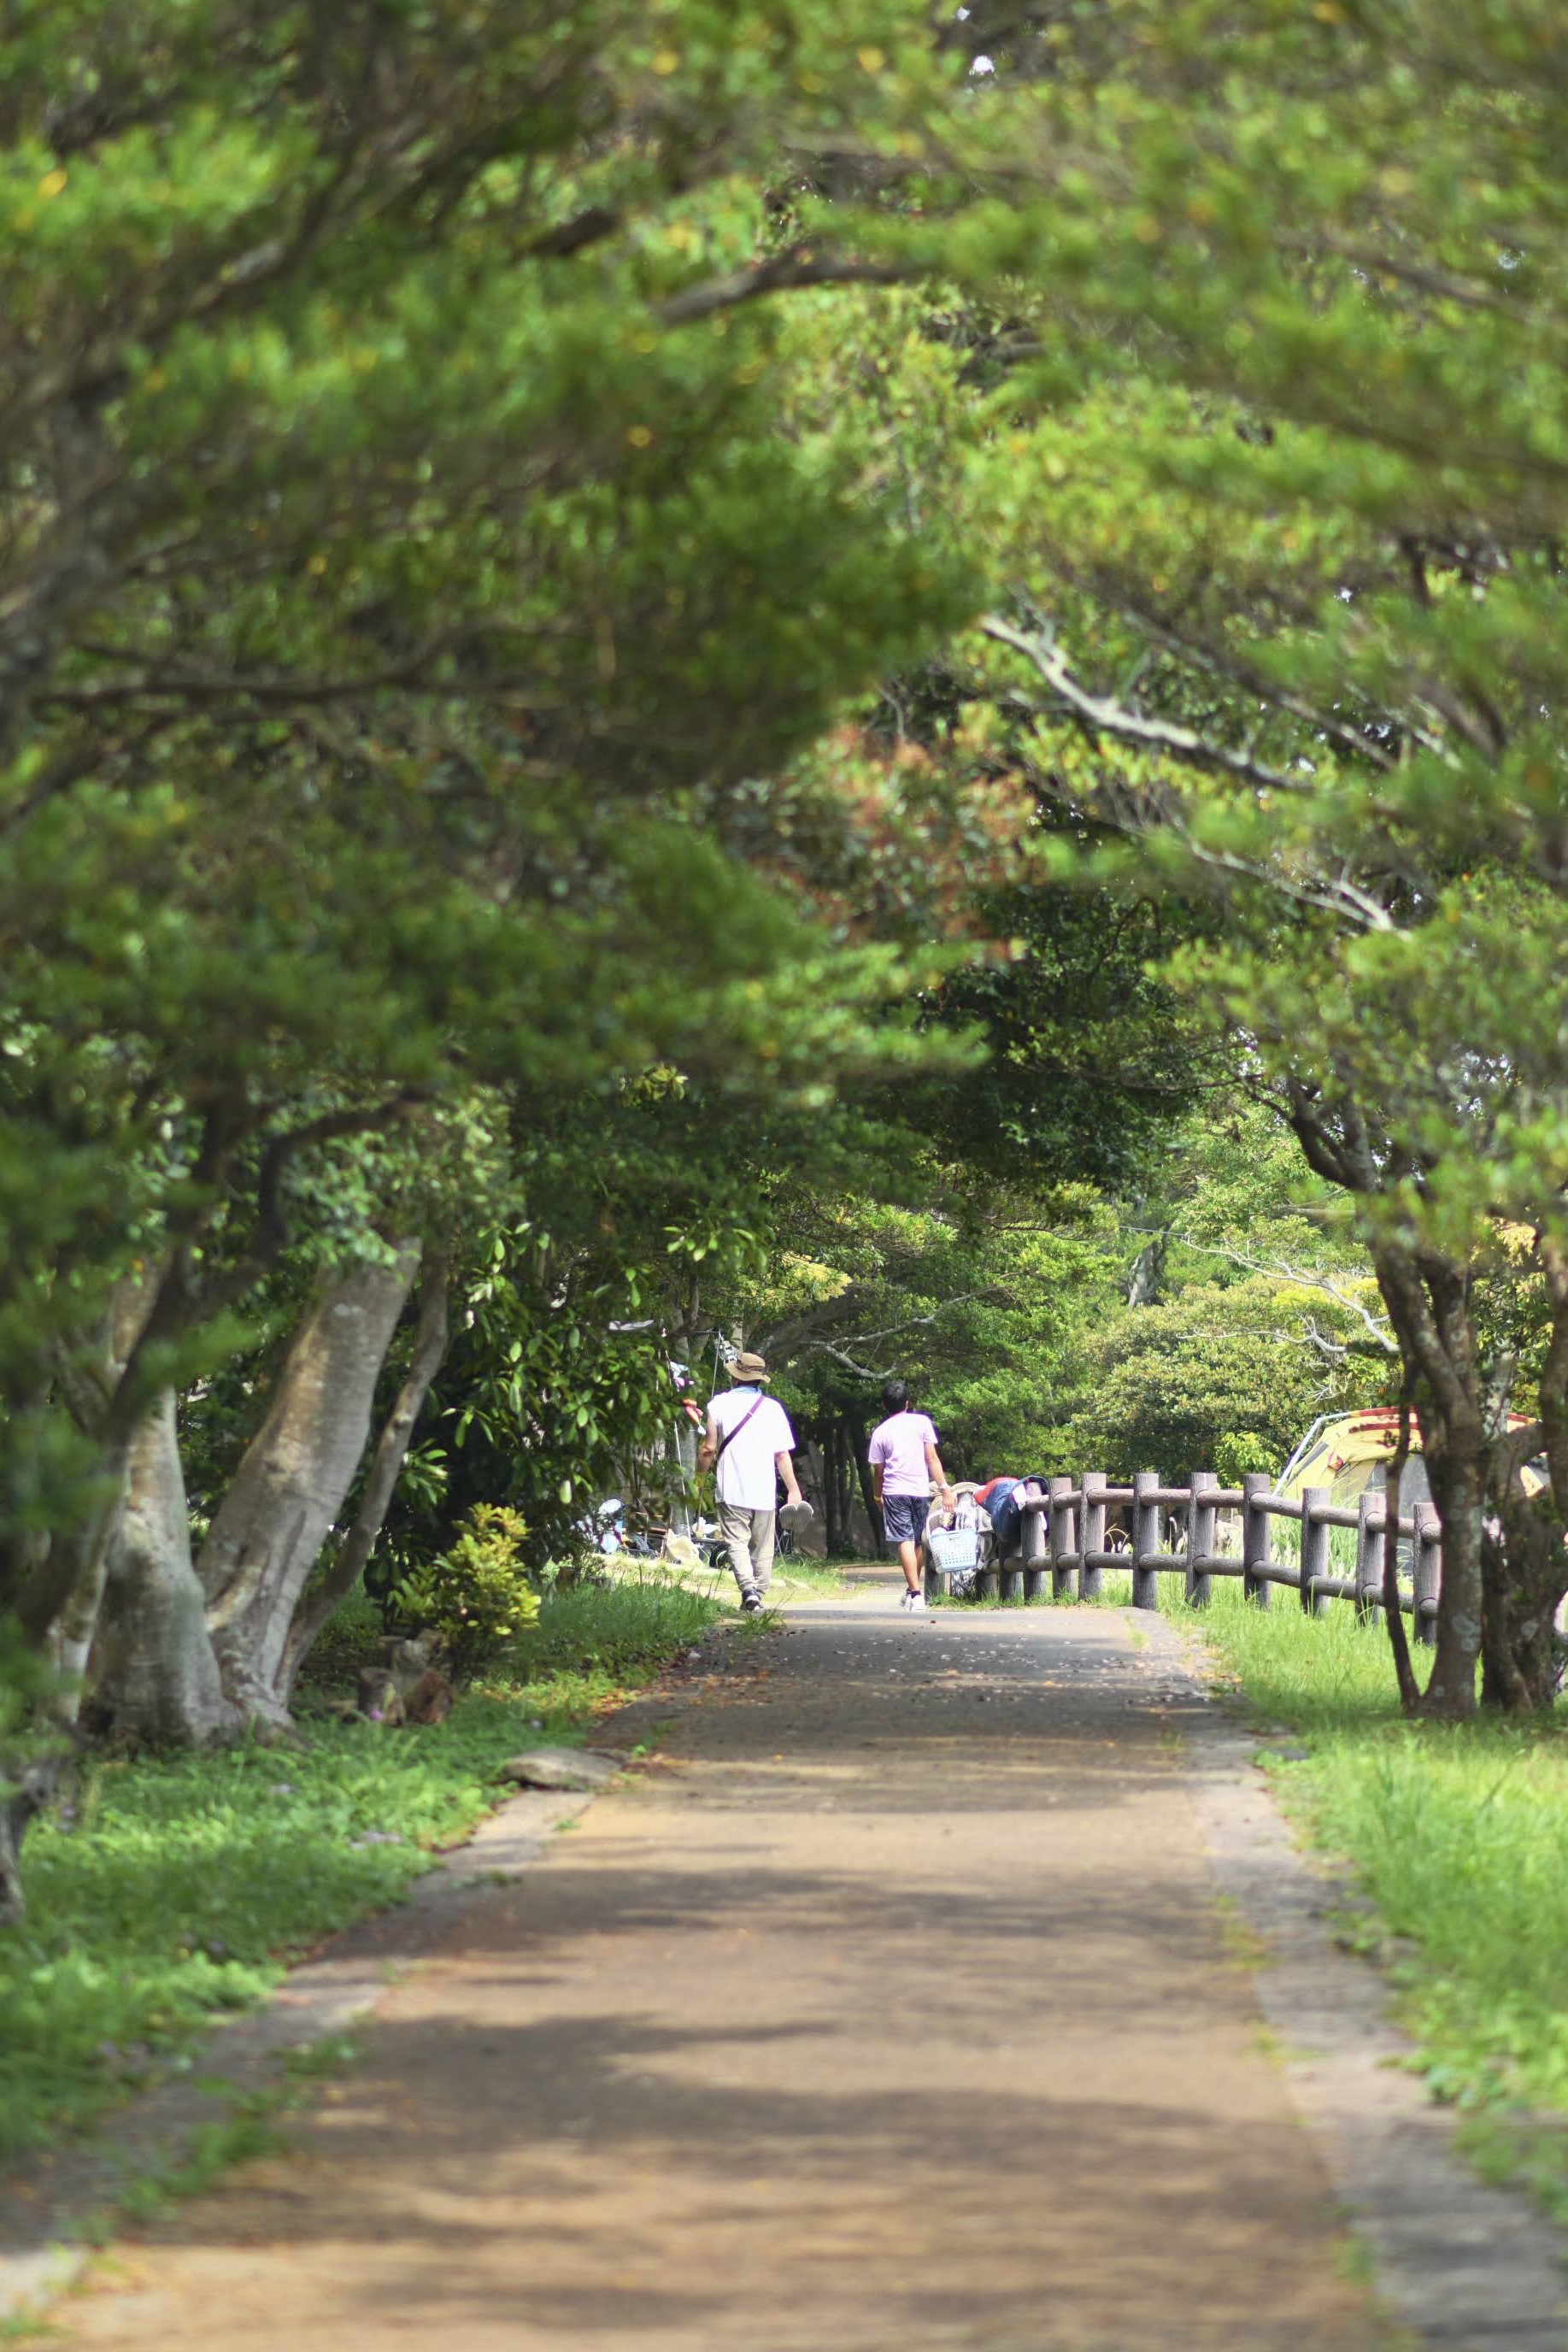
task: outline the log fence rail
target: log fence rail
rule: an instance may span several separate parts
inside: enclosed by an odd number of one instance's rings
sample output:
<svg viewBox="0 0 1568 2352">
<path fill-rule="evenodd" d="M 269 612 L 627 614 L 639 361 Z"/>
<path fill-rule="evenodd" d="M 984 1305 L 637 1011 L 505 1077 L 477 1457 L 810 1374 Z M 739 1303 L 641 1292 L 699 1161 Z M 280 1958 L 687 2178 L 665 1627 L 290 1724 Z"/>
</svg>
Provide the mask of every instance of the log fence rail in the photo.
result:
<svg viewBox="0 0 1568 2352">
<path fill-rule="evenodd" d="M 1051 1478 L 1049 1496 L 1022 1504 L 1019 1549 L 978 1570 L 980 1596 L 1028 1601 L 1101 1598 L 1106 1570 L 1131 1574 L 1133 1607 L 1157 1609 L 1159 1576 L 1180 1574 L 1190 1604 L 1208 1605 L 1215 1578 L 1237 1578 L 1250 1603 L 1267 1608 L 1275 1585 L 1294 1589 L 1306 1613 L 1323 1616 L 1333 1600 L 1351 1601 L 1364 1620 L 1383 1606 L 1385 1552 L 1391 1528 L 1385 1496 L 1368 1490 L 1354 1507 L 1333 1503 L 1328 1487 L 1310 1486 L 1298 1497 L 1275 1495 L 1267 1474 L 1249 1474 L 1239 1489 L 1223 1487 L 1213 1472 L 1194 1471 L 1185 1486 L 1163 1485 L 1153 1472 L 1139 1473 L 1131 1486 L 1114 1486 L 1101 1472 Z M 1431 1505 L 1417 1503 L 1398 1519 L 1396 1542 L 1409 1548 L 1410 1581 L 1400 1586 L 1400 1603 L 1420 1642 L 1433 1642 L 1441 1570 L 1440 1523 Z M 1331 1543 L 1335 1528 L 1354 1531 L 1354 1570 L 1349 1576 L 1334 1574 Z M 1293 1522 L 1301 1529 L 1296 1560 L 1274 1557 L 1273 1520 Z M 1219 1549 L 1218 1522 L 1221 1512 L 1240 1515 L 1240 1552 Z M 1186 1538 L 1177 1549 L 1162 1548 L 1162 1524 L 1179 1512 Z M 1114 1508 L 1128 1520 L 1128 1549 L 1111 1542 L 1107 1519 Z M 946 1594 L 951 1577 L 927 1564 L 926 1592 Z"/>
</svg>

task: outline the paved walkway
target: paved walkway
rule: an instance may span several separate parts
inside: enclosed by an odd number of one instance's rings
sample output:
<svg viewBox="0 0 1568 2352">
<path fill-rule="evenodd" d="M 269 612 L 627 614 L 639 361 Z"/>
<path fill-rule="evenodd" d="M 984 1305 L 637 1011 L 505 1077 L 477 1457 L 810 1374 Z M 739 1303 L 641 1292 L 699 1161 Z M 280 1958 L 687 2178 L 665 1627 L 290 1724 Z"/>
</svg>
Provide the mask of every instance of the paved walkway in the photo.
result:
<svg viewBox="0 0 1568 2352">
<path fill-rule="evenodd" d="M 1100 1612 L 897 1613 L 888 1591 L 792 1610 L 785 1634 L 732 1644 L 729 1668 L 677 1720 L 656 1767 L 594 1805 L 534 1872 L 474 1904 L 436 1958 L 393 1990 L 365 2036 L 366 2057 L 298 2127 L 294 2156 L 251 2168 L 134 2248 L 55 2315 L 65 2343 L 132 2352 L 372 2352 L 418 2342 L 468 2352 L 1365 2352 L 1395 2343 L 1356 2283 L 1313 2143 L 1293 2118 L 1207 1862 L 1181 1760 L 1182 1696 L 1124 1618 Z"/>
</svg>

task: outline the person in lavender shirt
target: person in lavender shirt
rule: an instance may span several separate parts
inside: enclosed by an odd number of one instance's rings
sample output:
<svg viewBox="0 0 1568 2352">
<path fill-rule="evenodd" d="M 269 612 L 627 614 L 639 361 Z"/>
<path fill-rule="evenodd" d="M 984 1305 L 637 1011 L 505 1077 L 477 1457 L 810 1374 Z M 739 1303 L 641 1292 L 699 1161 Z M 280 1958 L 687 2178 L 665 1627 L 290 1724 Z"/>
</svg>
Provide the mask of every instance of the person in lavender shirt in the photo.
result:
<svg viewBox="0 0 1568 2352">
<path fill-rule="evenodd" d="M 870 1436 L 869 1457 L 876 1497 L 882 1511 L 885 1541 L 896 1547 L 907 1586 L 901 1604 L 906 1611 L 924 1612 L 926 1606 L 921 1585 L 919 1552 L 929 1511 L 932 1484 L 937 1486 L 946 1507 L 952 1507 L 953 1494 L 937 1451 L 937 1433 L 928 1416 L 911 1410 L 908 1386 L 901 1381 L 892 1381 L 883 1387 L 883 1401 L 887 1416 Z"/>
</svg>

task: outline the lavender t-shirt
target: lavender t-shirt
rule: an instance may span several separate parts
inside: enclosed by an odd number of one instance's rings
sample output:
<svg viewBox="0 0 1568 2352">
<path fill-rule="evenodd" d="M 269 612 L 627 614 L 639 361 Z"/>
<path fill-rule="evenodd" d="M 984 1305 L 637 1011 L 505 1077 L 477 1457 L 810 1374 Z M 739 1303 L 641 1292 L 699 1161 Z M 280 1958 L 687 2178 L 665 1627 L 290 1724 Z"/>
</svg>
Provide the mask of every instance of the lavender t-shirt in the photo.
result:
<svg viewBox="0 0 1568 2352">
<path fill-rule="evenodd" d="M 937 1444 L 937 1433 L 927 1415 L 905 1410 L 885 1420 L 872 1434 L 869 1444 L 869 1462 L 873 1468 L 883 1466 L 883 1495 L 928 1496 L 932 1484 L 925 1455 L 925 1445 Z"/>
</svg>

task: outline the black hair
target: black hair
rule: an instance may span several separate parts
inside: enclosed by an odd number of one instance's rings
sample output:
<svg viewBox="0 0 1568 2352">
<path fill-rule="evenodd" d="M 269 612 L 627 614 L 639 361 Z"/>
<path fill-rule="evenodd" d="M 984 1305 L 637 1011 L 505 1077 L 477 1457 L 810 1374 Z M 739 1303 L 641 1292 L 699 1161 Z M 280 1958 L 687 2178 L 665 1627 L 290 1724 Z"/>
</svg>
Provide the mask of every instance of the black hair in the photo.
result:
<svg viewBox="0 0 1568 2352">
<path fill-rule="evenodd" d="M 889 1413 L 898 1413 L 907 1409 L 910 1402 L 910 1392 L 906 1383 L 899 1380 L 893 1380 L 884 1384 L 882 1393 L 883 1404 Z"/>
</svg>

